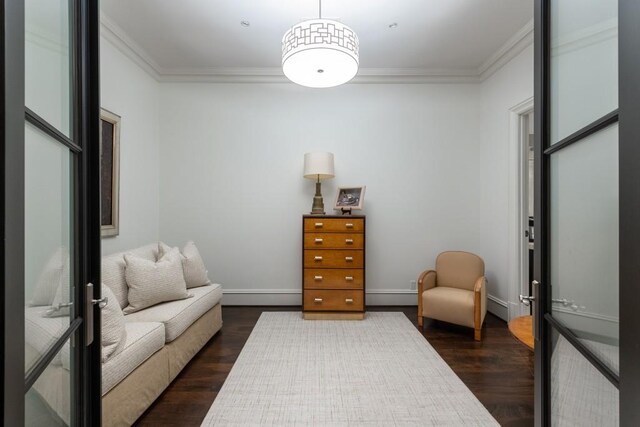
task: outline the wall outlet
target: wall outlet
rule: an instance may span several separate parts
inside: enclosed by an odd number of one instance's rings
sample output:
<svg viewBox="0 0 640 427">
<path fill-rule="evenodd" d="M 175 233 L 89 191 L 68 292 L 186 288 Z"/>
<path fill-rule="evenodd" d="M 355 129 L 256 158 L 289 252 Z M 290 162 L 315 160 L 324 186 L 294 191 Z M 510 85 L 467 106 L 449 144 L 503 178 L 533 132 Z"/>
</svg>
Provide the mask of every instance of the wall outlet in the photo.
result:
<svg viewBox="0 0 640 427">
<path fill-rule="evenodd" d="M 410 290 L 416 290 L 417 288 L 417 284 L 416 280 L 410 280 L 409 285 L 410 283 Z"/>
</svg>

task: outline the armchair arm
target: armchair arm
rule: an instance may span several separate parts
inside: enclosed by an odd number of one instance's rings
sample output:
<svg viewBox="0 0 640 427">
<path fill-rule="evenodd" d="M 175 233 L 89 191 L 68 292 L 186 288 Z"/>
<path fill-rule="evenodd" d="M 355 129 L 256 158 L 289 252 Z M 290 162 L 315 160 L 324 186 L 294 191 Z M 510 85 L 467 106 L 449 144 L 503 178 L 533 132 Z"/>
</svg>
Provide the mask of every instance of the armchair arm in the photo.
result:
<svg viewBox="0 0 640 427">
<path fill-rule="evenodd" d="M 423 292 L 436 286 L 436 271 L 432 270 L 426 270 L 419 275 L 417 286 L 418 284 L 418 320 L 420 327 L 422 324 L 422 317 L 423 309 L 422 296 Z"/>
<path fill-rule="evenodd" d="M 474 317 L 475 339 L 478 340 L 480 339 L 480 332 L 484 318 L 486 314 L 486 277 L 484 276 L 477 279 L 474 285 Z"/>
</svg>

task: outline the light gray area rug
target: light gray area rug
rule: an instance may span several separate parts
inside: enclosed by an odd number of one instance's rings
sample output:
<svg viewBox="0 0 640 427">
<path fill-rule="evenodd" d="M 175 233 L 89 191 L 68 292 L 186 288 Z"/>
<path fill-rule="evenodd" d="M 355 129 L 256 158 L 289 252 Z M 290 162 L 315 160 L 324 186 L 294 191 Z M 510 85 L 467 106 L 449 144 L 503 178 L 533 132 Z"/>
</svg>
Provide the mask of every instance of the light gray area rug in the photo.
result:
<svg viewBox="0 0 640 427">
<path fill-rule="evenodd" d="M 203 422 L 202 426 L 280 426 L 303 425 L 330 426 L 493 426 L 499 425 L 485 408 L 402 313 L 367 313 L 364 321 L 331 321 L 303 320 L 300 313 L 268 312 L 261 316 Z"/>
</svg>

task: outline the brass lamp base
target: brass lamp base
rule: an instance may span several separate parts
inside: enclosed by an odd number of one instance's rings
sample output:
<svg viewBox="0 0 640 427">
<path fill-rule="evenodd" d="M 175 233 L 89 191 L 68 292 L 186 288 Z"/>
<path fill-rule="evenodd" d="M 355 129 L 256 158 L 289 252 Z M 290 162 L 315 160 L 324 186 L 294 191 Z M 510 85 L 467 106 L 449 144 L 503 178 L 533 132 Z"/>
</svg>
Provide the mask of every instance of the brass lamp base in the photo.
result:
<svg viewBox="0 0 640 427">
<path fill-rule="evenodd" d="M 313 201 L 312 209 L 310 213 L 313 215 L 325 215 L 324 207 L 323 198 L 321 194 L 321 186 L 319 178 L 316 184 L 316 192 L 314 196 Z"/>
</svg>

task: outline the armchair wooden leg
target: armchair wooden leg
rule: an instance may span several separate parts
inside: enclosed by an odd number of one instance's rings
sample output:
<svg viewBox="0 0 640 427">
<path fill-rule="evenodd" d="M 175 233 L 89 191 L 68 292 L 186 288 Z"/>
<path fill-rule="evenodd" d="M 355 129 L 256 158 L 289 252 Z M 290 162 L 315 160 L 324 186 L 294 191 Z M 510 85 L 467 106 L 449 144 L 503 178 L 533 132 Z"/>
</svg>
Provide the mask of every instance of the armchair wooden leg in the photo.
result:
<svg viewBox="0 0 640 427">
<path fill-rule="evenodd" d="M 475 341 L 481 341 L 481 328 L 475 328 L 474 331 L 474 337 Z"/>
<path fill-rule="evenodd" d="M 418 325 L 421 329 L 423 326 L 423 317 L 419 315 L 418 318 Z"/>
</svg>

